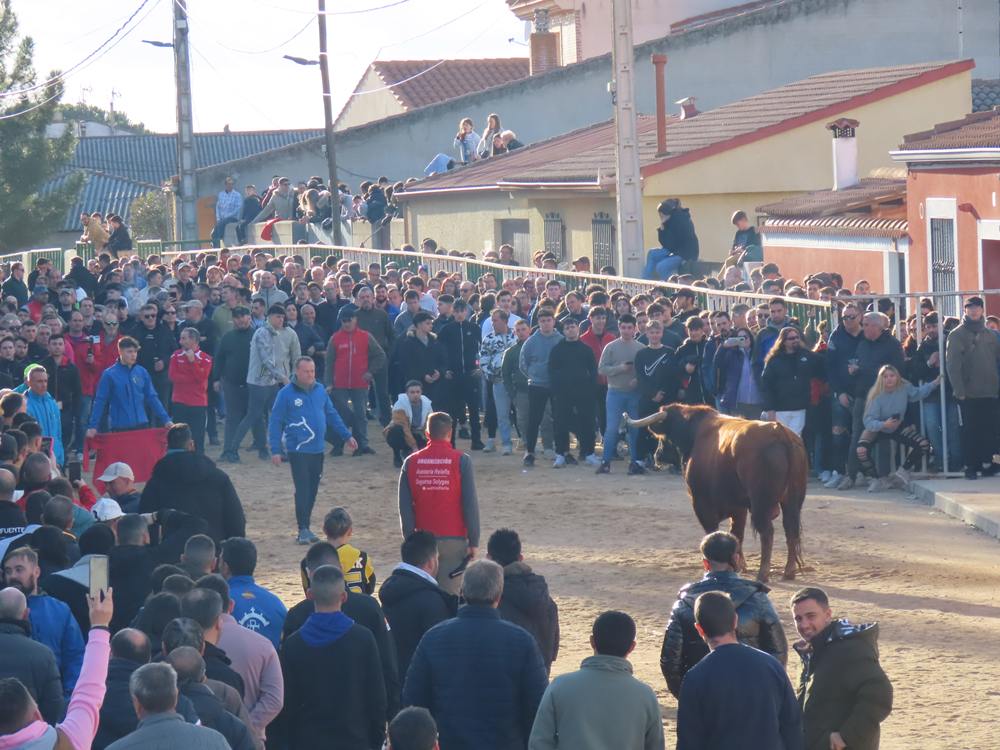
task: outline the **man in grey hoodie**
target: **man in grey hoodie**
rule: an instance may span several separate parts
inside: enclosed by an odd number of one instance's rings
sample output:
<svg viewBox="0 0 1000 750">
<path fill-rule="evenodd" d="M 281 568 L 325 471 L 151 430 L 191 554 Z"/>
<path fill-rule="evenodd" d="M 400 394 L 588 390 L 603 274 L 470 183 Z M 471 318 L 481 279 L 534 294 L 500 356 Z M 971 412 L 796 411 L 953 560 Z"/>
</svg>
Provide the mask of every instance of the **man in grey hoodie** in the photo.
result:
<svg viewBox="0 0 1000 750">
<path fill-rule="evenodd" d="M 545 306 L 538 313 L 538 330 L 524 342 L 519 357 L 519 368 L 528 380 L 528 420 L 525 438 L 525 453 L 522 464 L 527 467 L 534 466 L 535 458 L 534 451 L 539 429 L 546 406 L 550 406 L 552 394 L 550 386 L 549 361 L 552 350 L 564 337 L 555 329 L 555 319 L 551 310 Z"/>
<path fill-rule="evenodd" d="M 630 616 L 622 612 L 609 611 L 601 614 L 595 621 L 590 642 L 595 654 L 585 659 L 578 671 L 557 677 L 545 691 L 538 709 L 529 740 L 529 750 L 553 750 L 557 748 L 589 749 L 614 747 L 623 750 L 663 750 L 665 742 L 659 707 L 654 690 L 632 676 L 632 666 L 627 658 L 635 646 L 636 625 Z"/>
<path fill-rule="evenodd" d="M 285 314 L 283 306 L 275 304 L 269 309 L 267 322 L 255 332 L 251 341 L 249 364 L 247 377 L 248 393 L 248 404 L 245 416 L 232 434 L 232 440 L 224 446 L 223 456 L 238 455 L 239 447 L 245 435 L 258 421 L 262 421 L 271 408 L 279 388 L 289 383 L 294 364 L 302 354 L 298 337 L 293 330 L 285 327 Z M 257 446 L 260 460 L 270 460 L 270 454 L 265 446 Z"/>
</svg>

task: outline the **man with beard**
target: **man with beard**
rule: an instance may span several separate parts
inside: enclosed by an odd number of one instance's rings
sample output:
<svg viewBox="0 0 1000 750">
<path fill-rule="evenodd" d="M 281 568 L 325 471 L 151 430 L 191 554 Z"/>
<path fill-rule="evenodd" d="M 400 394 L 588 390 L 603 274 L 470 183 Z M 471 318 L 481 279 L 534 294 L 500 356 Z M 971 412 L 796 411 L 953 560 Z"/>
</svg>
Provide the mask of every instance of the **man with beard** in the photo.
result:
<svg viewBox="0 0 1000 750">
<path fill-rule="evenodd" d="M 20 547 L 9 553 L 2 567 L 7 585 L 22 591 L 27 600 L 32 639 L 50 648 L 55 656 L 62 680 L 64 697 L 68 700 L 78 679 L 82 665 L 85 646 L 79 626 L 65 603 L 47 595 L 39 589 L 38 581 L 41 575 L 37 554 L 29 547 Z"/>
</svg>

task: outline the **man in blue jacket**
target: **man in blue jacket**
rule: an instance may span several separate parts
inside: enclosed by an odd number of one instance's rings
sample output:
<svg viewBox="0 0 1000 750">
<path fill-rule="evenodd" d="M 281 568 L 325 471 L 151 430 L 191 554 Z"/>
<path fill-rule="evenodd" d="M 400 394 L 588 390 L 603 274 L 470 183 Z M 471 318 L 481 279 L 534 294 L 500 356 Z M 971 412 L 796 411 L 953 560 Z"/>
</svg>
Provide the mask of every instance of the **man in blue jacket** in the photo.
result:
<svg viewBox="0 0 1000 750">
<path fill-rule="evenodd" d="M 357 443 L 335 409 L 324 387 L 316 381 L 315 364 L 311 357 L 302 356 L 296 360 L 294 379 L 278 392 L 271 411 L 268 435 L 272 464 L 280 466 L 284 457 L 290 465 L 295 491 L 295 509 L 299 532 L 297 542 L 304 545 L 318 541 L 318 537 L 309 530 L 310 519 L 323 469 L 326 433 L 329 428 L 345 441 L 345 447 L 350 453 L 357 449 Z"/>
<path fill-rule="evenodd" d="M 26 368 L 26 378 L 28 388 L 26 392 L 27 411 L 41 426 L 43 436 L 51 438 L 53 455 L 60 466 L 65 465 L 65 457 L 62 436 L 62 422 L 60 408 L 56 401 L 48 391 L 48 373 L 41 364 L 34 364 Z"/>
<path fill-rule="evenodd" d="M 65 603 L 40 591 L 38 581 L 41 575 L 37 554 L 29 547 L 21 547 L 12 551 L 4 562 L 3 570 L 7 585 L 19 589 L 27 599 L 32 639 L 48 647 L 54 654 L 62 680 L 64 696 L 68 701 L 80 674 L 85 648 L 79 625 Z"/>
<path fill-rule="evenodd" d="M 535 638 L 521 627 L 500 618 L 497 608 L 502 597 L 504 580 L 503 569 L 492 560 L 480 560 L 469 565 L 464 575 L 463 592 L 467 605 L 459 609 L 457 617 L 438 624 L 424 634 L 411 660 L 403 690 L 402 704 L 426 707 L 439 725 L 441 750 L 457 750 L 461 748 L 490 748 L 494 750 L 522 750 L 526 748 L 541 698 L 548 684 L 546 669 Z"/>
<path fill-rule="evenodd" d="M 150 413 L 167 428 L 171 427 L 172 423 L 155 390 L 149 372 L 136 362 L 138 356 L 139 344 L 133 337 L 125 336 L 118 340 L 119 360 L 101 374 L 96 390 L 86 437 L 93 437 L 106 411 L 110 431 L 114 432 L 149 428 L 150 424 Z"/>
</svg>

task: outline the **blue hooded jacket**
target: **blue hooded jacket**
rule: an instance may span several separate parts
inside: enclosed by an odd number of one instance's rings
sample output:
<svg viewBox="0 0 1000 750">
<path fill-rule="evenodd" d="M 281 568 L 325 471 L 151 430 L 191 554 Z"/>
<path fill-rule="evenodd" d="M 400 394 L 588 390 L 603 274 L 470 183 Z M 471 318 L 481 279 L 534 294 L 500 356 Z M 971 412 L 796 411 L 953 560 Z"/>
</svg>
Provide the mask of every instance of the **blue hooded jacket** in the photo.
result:
<svg viewBox="0 0 1000 750">
<path fill-rule="evenodd" d="M 57 462 L 61 466 L 65 464 L 65 459 L 62 436 L 61 415 L 60 409 L 52 395 L 48 393 L 39 396 L 29 389 L 24 393 L 27 401 L 27 413 L 35 419 L 41 427 L 43 436 L 52 437 L 52 450 Z"/>
<path fill-rule="evenodd" d="M 320 454 L 324 452 L 327 428 L 333 429 L 344 441 L 350 438 L 350 432 L 335 409 L 323 386 L 316 381 L 308 392 L 293 380 L 279 390 L 273 405 L 269 422 L 269 445 L 273 455 L 290 452 Z"/>
<path fill-rule="evenodd" d="M 162 423 L 171 422 L 154 388 L 148 371 L 140 365 L 135 365 L 130 368 L 118 361 L 101 374 L 95 394 L 88 429 L 97 429 L 102 418 L 107 410 L 108 423 L 111 430 L 118 430 L 140 427 L 149 423 L 146 409 L 147 405 Z"/>
<path fill-rule="evenodd" d="M 29 618 L 31 625 L 32 639 L 50 648 L 54 654 L 62 678 L 64 695 L 68 700 L 79 677 L 82 666 L 85 646 L 81 630 L 69 607 L 64 602 L 47 595 L 42 594 L 28 596 Z"/>
<path fill-rule="evenodd" d="M 320 647 L 335 642 L 345 635 L 354 624 L 353 620 L 338 610 L 337 612 L 315 612 L 311 614 L 298 632 L 307 645 L 314 647 Z"/>
</svg>

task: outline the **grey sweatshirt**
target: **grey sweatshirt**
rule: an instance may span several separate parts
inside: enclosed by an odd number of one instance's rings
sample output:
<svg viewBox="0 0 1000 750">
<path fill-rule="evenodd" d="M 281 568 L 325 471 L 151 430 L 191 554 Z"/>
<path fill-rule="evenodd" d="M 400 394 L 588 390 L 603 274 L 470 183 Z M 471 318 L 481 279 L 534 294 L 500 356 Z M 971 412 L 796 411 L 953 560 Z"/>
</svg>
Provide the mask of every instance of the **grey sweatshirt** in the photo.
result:
<svg viewBox="0 0 1000 750">
<path fill-rule="evenodd" d="M 549 359 L 552 349 L 564 338 L 557 330 L 546 336 L 539 331 L 535 331 L 523 344 L 519 358 L 519 368 L 527 378 L 529 386 L 550 388 Z"/>
<path fill-rule="evenodd" d="M 598 366 L 598 373 L 607 378 L 609 390 L 620 391 L 632 391 L 637 389 L 637 379 L 635 374 L 634 367 L 627 367 L 625 363 L 634 362 L 637 353 L 645 348 L 642 344 L 635 340 L 628 341 L 618 338 L 606 345 L 602 352 Z"/>
<path fill-rule="evenodd" d="M 922 400 L 935 390 L 939 385 L 933 381 L 917 387 L 907 382 L 902 386 L 891 392 L 884 392 L 871 400 L 866 406 L 863 422 L 865 429 L 874 432 L 881 431 L 886 421 L 896 414 L 901 420 L 906 414 L 908 403 Z"/>
<path fill-rule="evenodd" d="M 247 381 L 249 385 L 268 386 L 282 383 L 284 379 L 290 379 L 295 362 L 301 355 L 301 348 L 297 334 L 292 329 L 285 327 L 279 330 L 274 329 L 269 323 L 265 323 L 252 336 Z"/>
</svg>

